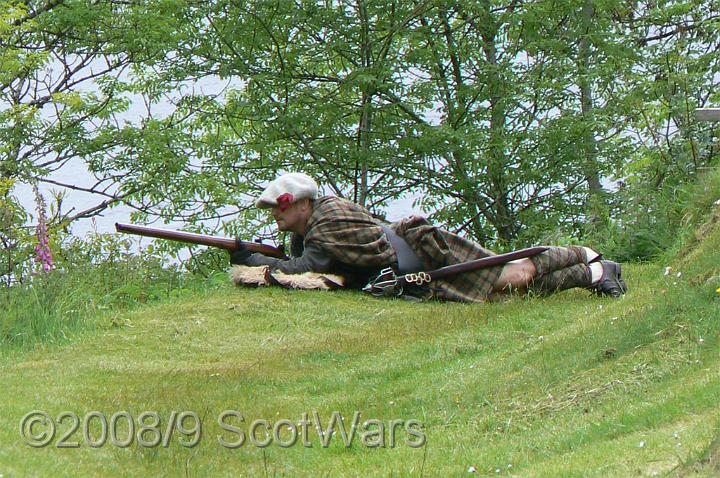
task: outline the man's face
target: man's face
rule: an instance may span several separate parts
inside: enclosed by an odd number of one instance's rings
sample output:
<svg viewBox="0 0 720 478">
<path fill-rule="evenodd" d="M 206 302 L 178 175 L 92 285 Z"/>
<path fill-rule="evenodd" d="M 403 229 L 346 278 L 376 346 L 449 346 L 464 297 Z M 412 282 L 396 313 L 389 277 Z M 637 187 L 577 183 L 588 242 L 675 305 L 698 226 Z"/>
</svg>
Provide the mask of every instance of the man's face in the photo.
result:
<svg viewBox="0 0 720 478">
<path fill-rule="evenodd" d="M 301 234 L 305 234 L 305 227 L 309 216 L 308 212 L 310 209 L 309 204 L 309 200 L 303 199 L 289 205 L 284 211 L 277 207 L 272 208 L 272 214 L 280 231 L 287 231 Z"/>
</svg>

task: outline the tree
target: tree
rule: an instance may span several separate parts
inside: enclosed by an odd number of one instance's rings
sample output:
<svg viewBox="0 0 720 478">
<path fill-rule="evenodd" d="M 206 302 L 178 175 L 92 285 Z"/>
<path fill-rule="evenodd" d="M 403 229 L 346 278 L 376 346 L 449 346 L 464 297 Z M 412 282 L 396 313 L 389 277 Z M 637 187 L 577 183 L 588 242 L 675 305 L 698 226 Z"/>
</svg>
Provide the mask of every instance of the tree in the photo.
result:
<svg viewBox="0 0 720 478">
<path fill-rule="evenodd" d="M 399 61 L 403 31 L 426 6 L 414 7 L 403 2 L 330 2 L 325 6 L 312 2 L 216 2 L 212 10 L 196 18 L 194 41 L 198 48 L 183 48 L 181 54 L 184 71 L 200 76 L 216 74 L 232 83 L 224 99 L 198 95 L 184 98 L 183 111 L 195 114 L 191 124 L 201 143 L 204 164 L 223 175 L 240 175 L 244 184 L 228 184 L 240 193 L 255 193 L 260 183 L 275 176 L 281 170 L 300 166 L 326 184 L 334 194 L 350 198 L 373 209 L 420 184 L 421 180 L 411 172 L 417 155 L 403 144 L 412 134 L 399 106 L 391 99 L 405 94 Z"/>
<path fill-rule="evenodd" d="M 66 211 L 58 203 L 55 223 L 90 216 L 121 202 L 136 208 L 136 220 L 184 220 L 192 227 L 222 227 L 231 234 L 261 230 L 264 222 L 251 203 L 264 184 L 282 171 L 303 170 L 319 178 L 329 192 L 355 200 L 381 216 L 388 201 L 407 193 L 422 194 L 422 204 L 441 224 L 500 249 L 544 241 L 552 234 L 577 237 L 599 229 L 621 203 L 603 189 L 618 177 L 662 185 L 706 165 L 715 154 L 709 129 L 699 130 L 688 118 L 693 107 L 705 104 L 717 83 L 717 5 L 707 0 L 664 0 L 660 2 L 630 2 L 623 0 L 561 0 L 522 2 L 515 0 L 417 0 L 410 2 L 367 0 L 292 1 L 259 0 L 175 1 L 52 0 L 23 4 L 5 1 L 0 36 L 0 176 L 21 182 L 35 181 L 94 194 L 99 200 L 84 211 Z M 61 183 L 53 174 L 73 162 L 83 162 L 95 177 L 95 184 Z"/>
<path fill-rule="evenodd" d="M 394 3 L 365 1 L 318 4 L 311 2 L 227 2 L 218 2 L 211 11 L 194 16 L 192 43 L 180 48 L 181 75 L 207 76 L 215 73 L 237 84 L 224 99 L 197 95 L 184 98 L 183 112 L 193 116 L 193 128 L 202 145 L 203 162 L 221 175 L 239 174 L 246 183 L 228 185 L 247 195 L 257 190 L 260 182 L 275 176 L 279 170 L 301 168 L 321 178 L 335 194 L 346 196 L 373 208 L 409 190 L 421 190 L 438 219 L 483 241 L 512 242 L 522 234 L 529 211 L 569 206 L 545 214 L 560 217 L 582 201 L 566 201 L 583 177 L 570 152 L 571 140 L 560 146 L 563 124 L 552 115 L 568 99 L 559 80 L 547 74 L 563 74 L 562 61 L 541 51 L 530 62 L 520 32 L 526 25 L 525 19 L 539 12 L 511 1 L 507 4 L 438 2 Z M 241 154 L 228 160 L 228 151 L 236 149 Z"/>
<path fill-rule="evenodd" d="M 167 44 L 173 41 L 174 23 L 184 4 L 180 2 L 155 1 L 138 3 L 107 1 L 76 1 L 50 0 L 46 2 L 4 2 L 8 12 L 0 38 L 0 55 L 4 63 L 0 82 L 0 175 L 25 183 L 36 182 L 49 184 L 59 189 L 82 191 L 98 198 L 97 203 L 82 211 L 63 211 L 59 206 L 55 223 L 91 216 L 119 202 L 130 202 L 137 189 L 121 186 L 123 175 L 133 168 L 115 169 L 105 161 L 108 156 L 131 156 L 136 144 L 157 137 L 149 108 L 144 117 L 128 119 L 127 114 L 131 101 L 145 101 L 149 105 L 158 103 L 149 84 L 140 90 L 134 85 L 141 72 L 167 50 Z M 54 174 L 79 161 L 85 164 L 96 180 L 88 185 L 58 181 Z"/>
</svg>

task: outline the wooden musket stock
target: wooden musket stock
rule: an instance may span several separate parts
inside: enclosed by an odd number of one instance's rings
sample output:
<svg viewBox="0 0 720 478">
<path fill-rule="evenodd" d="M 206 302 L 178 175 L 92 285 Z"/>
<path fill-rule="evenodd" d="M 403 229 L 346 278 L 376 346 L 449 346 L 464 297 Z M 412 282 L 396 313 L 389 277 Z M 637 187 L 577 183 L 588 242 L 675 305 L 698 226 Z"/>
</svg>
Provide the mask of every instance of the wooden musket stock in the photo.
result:
<svg viewBox="0 0 720 478">
<path fill-rule="evenodd" d="M 242 247 L 252 252 L 257 252 L 267 256 L 283 259 L 287 258 L 282 247 L 275 247 L 268 245 L 254 242 L 240 241 L 235 239 L 212 236 L 194 233 L 169 230 L 135 225 L 129 224 L 115 223 L 116 231 L 124 233 L 139 235 L 149 237 L 203 245 L 225 249 L 231 251 L 236 250 Z"/>
</svg>

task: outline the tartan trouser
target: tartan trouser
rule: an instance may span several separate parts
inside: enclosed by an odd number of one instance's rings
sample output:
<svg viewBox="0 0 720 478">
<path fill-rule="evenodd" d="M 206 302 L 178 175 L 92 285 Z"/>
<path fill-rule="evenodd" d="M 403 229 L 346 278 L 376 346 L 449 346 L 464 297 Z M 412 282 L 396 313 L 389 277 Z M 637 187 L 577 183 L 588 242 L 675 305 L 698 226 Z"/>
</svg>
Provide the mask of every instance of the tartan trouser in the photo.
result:
<svg viewBox="0 0 720 478">
<path fill-rule="evenodd" d="M 586 253 L 584 248 L 579 246 L 557 247 L 553 246 L 547 250 L 531 258 L 537 270 L 536 275 L 528 286 L 528 289 L 540 295 L 545 295 L 562 290 L 577 287 L 589 287 L 592 282 Z"/>
</svg>

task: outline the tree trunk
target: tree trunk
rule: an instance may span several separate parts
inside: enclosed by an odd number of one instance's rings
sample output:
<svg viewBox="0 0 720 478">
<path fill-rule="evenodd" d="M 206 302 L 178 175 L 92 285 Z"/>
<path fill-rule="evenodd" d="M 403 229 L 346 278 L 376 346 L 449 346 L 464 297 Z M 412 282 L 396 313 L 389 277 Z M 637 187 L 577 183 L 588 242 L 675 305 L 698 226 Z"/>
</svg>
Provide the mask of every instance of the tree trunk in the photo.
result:
<svg viewBox="0 0 720 478">
<path fill-rule="evenodd" d="M 486 14 L 488 21 L 482 35 L 484 53 L 491 72 L 486 81 L 492 92 L 490 100 L 491 112 L 487 165 L 487 169 L 491 187 L 490 194 L 494 204 L 492 212 L 488 218 L 496 229 L 500 242 L 508 243 L 516 237 L 513 213 L 509 203 L 506 173 L 505 140 L 506 117 L 507 115 L 505 101 L 505 80 L 498 70 L 498 55 L 496 45 L 498 27 L 492 15 L 488 2 L 482 2 L 487 9 Z"/>
<path fill-rule="evenodd" d="M 604 192 L 601 182 L 598 165 L 598 151 L 593 122 L 594 111 L 592 81 L 589 77 L 592 61 L 592 51 L 590 39 L 594 11 L 592 0 L 585 0 L 581 12 L 582 35 L 579 43 L 578 60 L 579 87 L 580 91 L 581 111 L 584 129 L 582 148 L 582 157 L 585 177 L 588 185 L 588 204 L 587 208 L 588 222 L 594 231 L 600 226 L 602 208 L 604 201 Z"/>
<path fill-rule="evenodd" d="M 371 150 L 372 107 L 373 93 L 368 86 L 363 86 L 358 136 L 359 162 L 355 167 L 356 182 L 355 187 L 355 202 L 364 207 L 368 196 L 368 160 Z M 371 47 L 369 36 L 369 21 L 366 3 L 362 0 L 358 2 L 358 9 L 361 25 L 361 61 L 362 67 L 365 71 L 370 68 L 372 63 Z"/>
</svg>

